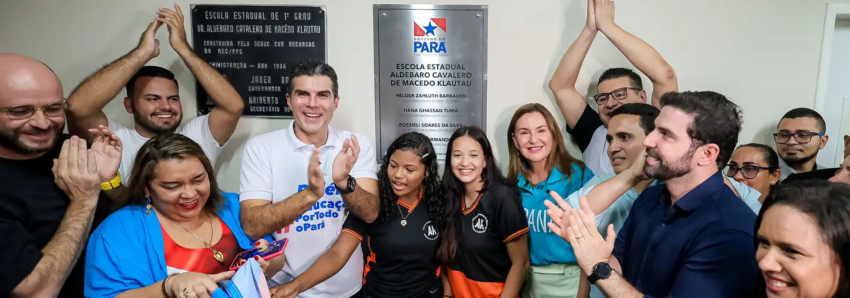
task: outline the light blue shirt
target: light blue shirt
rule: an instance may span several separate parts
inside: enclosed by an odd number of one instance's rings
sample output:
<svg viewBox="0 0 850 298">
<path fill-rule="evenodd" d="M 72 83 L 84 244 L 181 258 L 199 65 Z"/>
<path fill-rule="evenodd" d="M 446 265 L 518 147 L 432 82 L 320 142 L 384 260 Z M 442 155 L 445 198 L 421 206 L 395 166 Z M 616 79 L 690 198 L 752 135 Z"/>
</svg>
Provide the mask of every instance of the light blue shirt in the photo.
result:
<svg viewBox="0 0 850 298">
<path fill-rule="evenodd" d="M 597 227 L 600 233 L 603 237 L 607 237 L 607 226 L 613 223 L 615 232 L 618 232 L 625 222 L 634 203 L 640 194 L 633 189 L 630 189 L 622 195 L 610 206 L 604 211 L 596 216 Z M 756 215 L 760 212 L 761 204 L 758 200 L 761 195 L 761 193 L 743 183 L 734 180 L 725 176 L 722 176 L 730 182 L 739 196 Z M 609 179 L 615 177 L 612 175 L 598 175 L 593 178 L 579 190 L 569 195 L 566 200 L 571 207 L 576 209 L 580 208 L 579 199 L 582 195 L 586 196 L 594 187 Z M 590 297 L 595 298 L 601 298 L 605 297 L 595 285 L 591 285 Z M 659 180 L 655 180 L 648 186 L 653 186 L 659 184 Z"/>
<path fill-rule="evenodd" d="M 522 204 L 527 217 L 529 228 L 529 250 L 531 264 L 539 266 L 544 265 L 577 263 L 571 245 L 550 230 L 547 225 L 551 221 L 546 212 L 548 208 L 544 205 L 544 201 L 552 199 L 548 191 L 554 191 L 563 197 L 578 190 L 594 177 L 593 172 L 588 168 L 583 169 L 577 164 L 573 162 L 570 177 L 566 176 L 554 167 L 547 180 L 532 187 L 521 174 L 518 178 L 518 185 L 522 198 Z"/>
</svg>

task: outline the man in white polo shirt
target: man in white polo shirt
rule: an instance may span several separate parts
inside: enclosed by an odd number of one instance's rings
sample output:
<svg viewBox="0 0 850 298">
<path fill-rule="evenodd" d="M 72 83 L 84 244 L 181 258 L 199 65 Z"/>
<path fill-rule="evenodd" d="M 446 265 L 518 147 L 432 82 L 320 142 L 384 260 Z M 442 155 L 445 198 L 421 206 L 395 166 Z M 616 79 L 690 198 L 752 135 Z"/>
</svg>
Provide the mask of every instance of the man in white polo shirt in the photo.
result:
<svg viewBox="0 0 850 298">
<path fill-rule="evenodd" d="M 294 118 L 288 129 L 274 131 L 252 138 L 246 146 L 243 154 L 240 190 L 241 220 L 244 231 L 254 239 L 272 233 L 276 239 L 289 238 L 289 243 L 284 253 L 287 261 L 283 270 L 272 278 L 272 285 L 287 283 L 308 269 L 334 242 L 341 232 L 345 216 L 356 216 L 367 222 L 373 222 L 378 214 L 376 153 L 368 139 L 364 136 L 332 128 L 328 125 L 339 103 L 337 75 L 331 66 L 319 61 L 306 61 L 293 68 L 287 92 L 287 103 L 292 110 Z M 337 274 L 312 288 L 303 291 L 298 297 L 312 298 L 327 297 L 351 297 L 358 292 L 362 284 L 363 258 L 361 250 L 357 250 Z M 343 173 L 351 171 L 348 177 L 334 177 L 333 173 Z M 316 164 L 309 165 L 314 154 L 320 155 Z"/>
</svg>

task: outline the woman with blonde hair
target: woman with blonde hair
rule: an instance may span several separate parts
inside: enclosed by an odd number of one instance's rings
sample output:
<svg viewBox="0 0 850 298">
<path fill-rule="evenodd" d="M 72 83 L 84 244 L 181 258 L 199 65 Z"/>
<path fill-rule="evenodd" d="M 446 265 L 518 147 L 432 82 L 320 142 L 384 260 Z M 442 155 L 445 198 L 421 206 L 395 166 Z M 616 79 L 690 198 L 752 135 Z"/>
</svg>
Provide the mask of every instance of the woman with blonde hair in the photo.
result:
<svg viewBox="0 0 850 298">
<path fill-rule="evenodd" d="M 546 224 L 550 221 L 544 201 L 551 198 L 549 192 L 553 191 L 562 196 L 566 196 L 580 189 L 595 175 L 580 161 L 569 154 L 561 130 L 552 114 L 543 105 L 532 103 L 520 107 L 514 114 L 508 128 L 508 144 L 510 159 L 507 178 L 509 182 L 518 186 L 522 197 L 522 205 L 525 210 L 529 226 L 529 249 L 531 266 L 527 273 L 523 293 L 523 297 L 575 297 L 580 293 L 585 297 L 589 291 L 589 286 L 583 278 L 571 246 L 549 230 Z"/>
</svg>

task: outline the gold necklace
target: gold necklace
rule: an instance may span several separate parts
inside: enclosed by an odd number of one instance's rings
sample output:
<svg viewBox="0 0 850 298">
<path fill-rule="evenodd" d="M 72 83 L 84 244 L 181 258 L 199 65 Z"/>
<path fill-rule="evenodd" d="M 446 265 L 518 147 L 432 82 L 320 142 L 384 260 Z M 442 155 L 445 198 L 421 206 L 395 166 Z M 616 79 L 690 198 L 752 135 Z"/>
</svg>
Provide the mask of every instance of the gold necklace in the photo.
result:
<svg viewBox="0 0 850 298">
<path fill-rule="evenodd" d="M 222 253 L 216 249 L 216 247 L 210 243 L 206 242 L 205 240 L 191 232 L 180 223 L 178 222 L 174 222 L 176 223 L 187 232 L 189 233 L 202 242 L 203 242 L 207 249 L 211 250 L 215 259 L 220 263 L 224 263 L 224 257 Z M 211 230 L 211 241 L 214 236 L 214 232 L 212 224 L 212 219 L 208 216 L 210 226 Z"/>
</svg>

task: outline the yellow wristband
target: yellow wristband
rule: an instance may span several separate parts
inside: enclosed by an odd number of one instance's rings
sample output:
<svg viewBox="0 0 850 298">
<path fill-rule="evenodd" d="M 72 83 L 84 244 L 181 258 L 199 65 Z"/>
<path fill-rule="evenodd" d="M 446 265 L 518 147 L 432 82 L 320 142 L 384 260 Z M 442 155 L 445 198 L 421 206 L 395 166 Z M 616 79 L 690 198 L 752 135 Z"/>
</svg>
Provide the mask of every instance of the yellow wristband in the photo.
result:
<svg viewBox="0 0 850 298">
<path fill-rule="evenodd" d="M 101 185 L 101 189 L 104 190 L 109 190 L 113 189 L 117 187 L 121 184 L 121 178 L 120 173 L 116 173 L 116 177 L 111 180 L 107 182 L 102 182 Z"/>
</svg>

